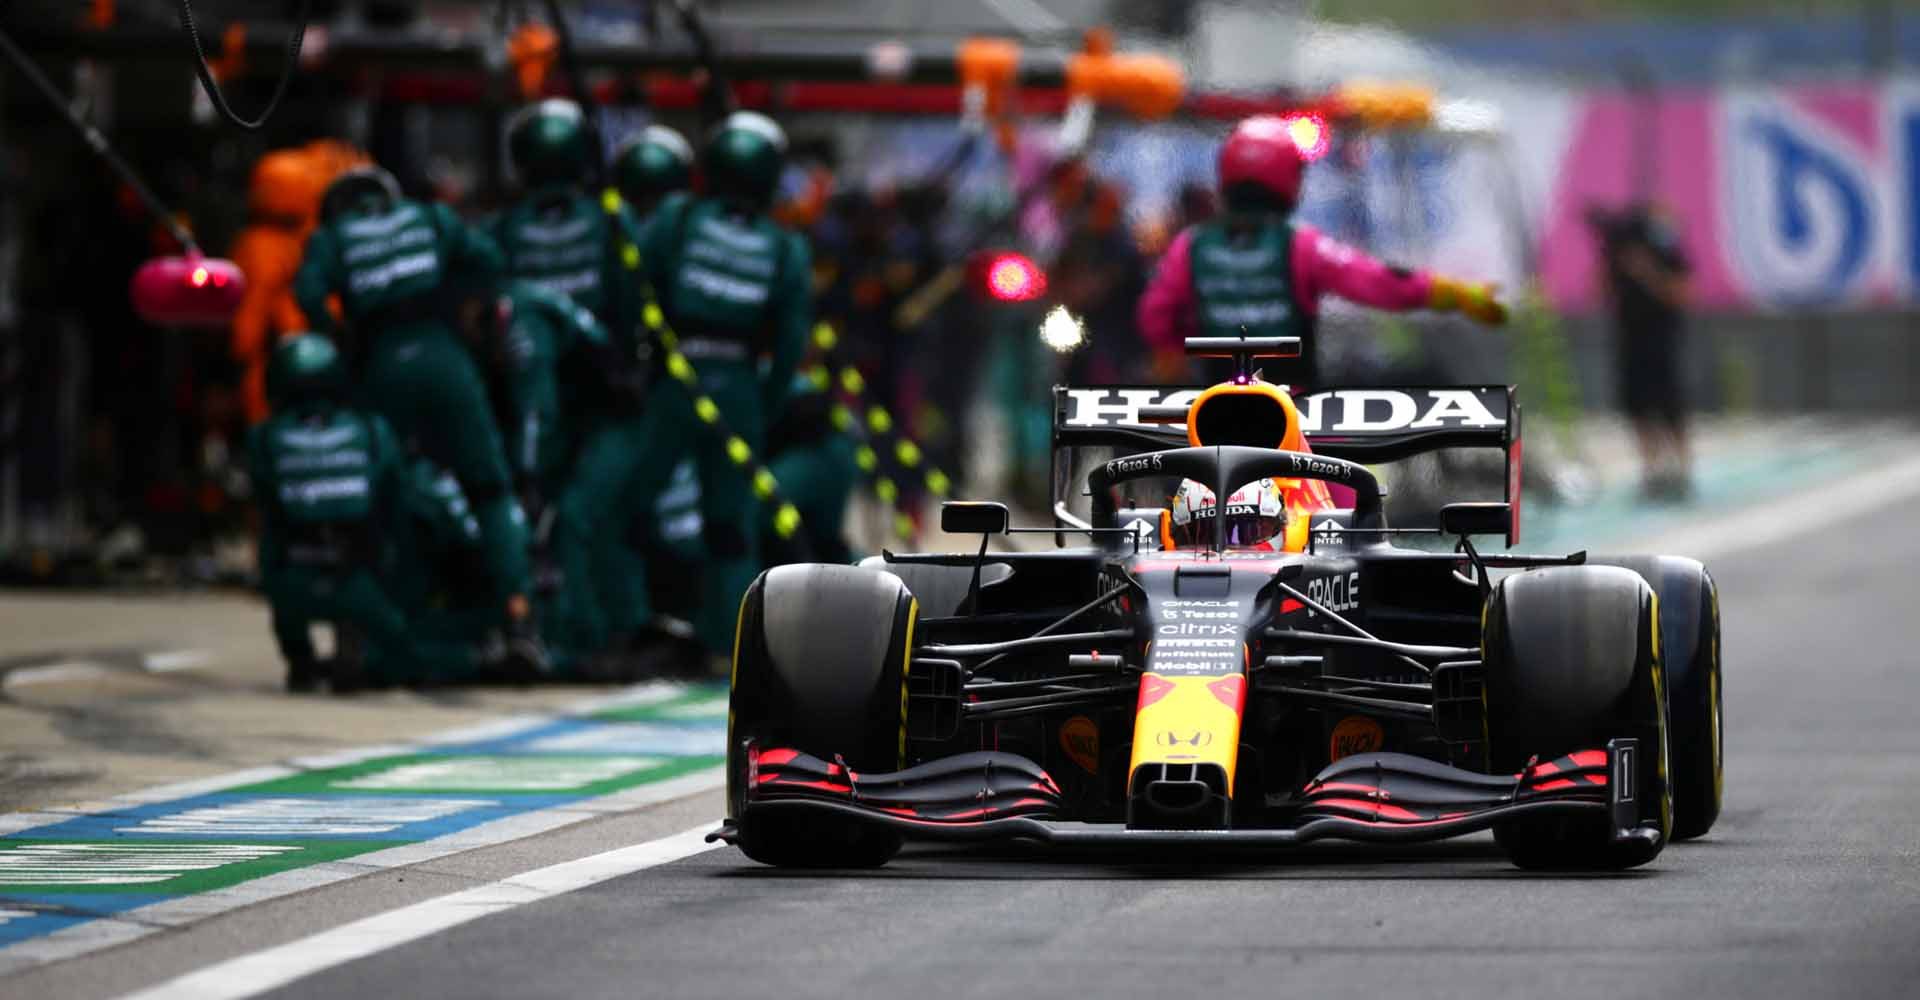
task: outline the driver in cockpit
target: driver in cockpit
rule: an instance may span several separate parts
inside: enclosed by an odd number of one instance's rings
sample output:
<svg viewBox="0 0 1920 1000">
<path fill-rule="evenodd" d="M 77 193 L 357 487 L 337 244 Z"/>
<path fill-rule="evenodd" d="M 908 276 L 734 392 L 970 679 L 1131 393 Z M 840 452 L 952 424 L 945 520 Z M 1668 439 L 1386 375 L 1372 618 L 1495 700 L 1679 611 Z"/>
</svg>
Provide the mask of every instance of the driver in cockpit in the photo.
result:
<svg viewBox="0 0 1920 1000">
<path fill-rule="evenodd" d="M 1224 505 L 1218 504 L 1213 490 L 1192 479 L 1183 480 L 1171 501 L 1162 544 L 1167 549 L 1189 549 L 1213 545 L 1216 518 L 1225 518 L 1225 547 L 1293 553 L 1304 549 L 1307 533 L 1289 532 L 1291 512 L 1281 483 L 1269 477 L 1245 484 L 1233 492 Z"/>
</svg>

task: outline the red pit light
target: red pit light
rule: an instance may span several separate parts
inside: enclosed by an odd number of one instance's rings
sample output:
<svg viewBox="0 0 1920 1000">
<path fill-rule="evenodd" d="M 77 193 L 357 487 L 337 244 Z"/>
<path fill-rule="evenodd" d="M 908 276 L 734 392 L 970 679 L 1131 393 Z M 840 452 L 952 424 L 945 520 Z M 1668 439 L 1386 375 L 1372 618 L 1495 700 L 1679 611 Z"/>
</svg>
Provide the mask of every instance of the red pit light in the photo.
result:
<svg viewBox="0 0 1920 1000">
<path fill-rule="evenodd" d="M 1302 112 L 1284 116 L 1283 123 L 1289 137 L 1307 161 L 1316 161 L 1327 153 L 1330 143 L 1330 134 L 1325 117 L 1315 112 Z"/>
<path fill-rule="evenodd" d="M 222 326 L 231 322 L 245 289 L 244 276 L 233 262 L 221 259 L 195 256 L 163 257 L 147 261 L 136 272 L 130 284 L 129 293 L 136 312 L 147 323 L 167 327 Z"/>
<path fill-rule="evenodd" d="M 1044 272 L 1031 260 L 1022 255 L 1009 253 L 997 256 L 988 264 L 986 275 L 987 293 L 996 300 L 1006 302 L 1024 302 L 1038 298 L 1046 292 L 1046 278 Z"/>
</svg>

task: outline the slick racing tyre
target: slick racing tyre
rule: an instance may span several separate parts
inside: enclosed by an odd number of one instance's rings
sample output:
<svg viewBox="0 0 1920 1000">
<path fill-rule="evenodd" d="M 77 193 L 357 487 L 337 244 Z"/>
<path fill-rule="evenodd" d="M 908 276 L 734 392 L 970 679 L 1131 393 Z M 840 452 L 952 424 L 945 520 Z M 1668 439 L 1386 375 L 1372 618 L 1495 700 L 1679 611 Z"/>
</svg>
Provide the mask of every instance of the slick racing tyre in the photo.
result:
<svg viewBox="0 0 1920 1000">
<path fill-rule="evenodd" d="M 1643 576 L 1658 597 L 1662 657 L 1668 700 L 1674 808 L 1673 840 L 1688 840 L 1708 833 L 1720 813 L 1723 790 L 1724 735 L 1719 607 L 1716 585 L 1703 566 L 1695 560 L 1672 556 L 1631 556 L 1602 559 L 1598 564 L 1625 567 Z"/>
<path fill-rule="evenodd" d="M 884 864 L 902 843 L 894 830 L 841 817 L 789 812 L 746 814 L 747 748 L 791 748 L 827 761 L 843 760 L 854 771 L 893 772 L 903 768 L 905 671 L 919 609 L 911 592 L 892 574 L 852 566 L 799 563 L 768 570 L 755 581 L 743 599 L 737 634 L 730 702 L 728 771 L 729 813 L 738 821 L 738 845 L 752 859 L 771 865 L 793 867 L 869 867 Z"/>
<path fill-rule="evenodd" d="M 975 579 L 973 567 L 907 563 L 890 563 L 882 556 L 873 556 L 862 561 L 859 566 L 887 573 L 899 578 L 918 601 L 922 617 L 933 618 L 956 616 L 971 613 L 973 609 L 969 600 Z M 1007 580 L 1013 574 L 1008 564 L 991 562 L 984 565 L 979 576 L 979 587 L 983 591 Z"/>
<path fill-rule="evenodd" d="M 1495 826 L 1496 839 L 1518 867 L 1531 869 L 1613 870 L 1643 865 L 1657 855 L 1672 830 L 1665 696 L 1659 651 L 1657 603 L 1651 588 L 1635 573 L 1617 567 L 1565 566 L 1528 571 L 1503 578 L 1489 599 L 1483 632 L 1489 761 L 1493 774 L 1519 773 L 1531 760 L 1548 761 L 1575 751 L 1603 748 L 1610 739 L 1630 737 L 1638 739 L 1640 827 L 1656 826 L 1658 838 L 1614 841 L 1610 818 L 1594 814 L 1521 817 Z"/>
</svg>

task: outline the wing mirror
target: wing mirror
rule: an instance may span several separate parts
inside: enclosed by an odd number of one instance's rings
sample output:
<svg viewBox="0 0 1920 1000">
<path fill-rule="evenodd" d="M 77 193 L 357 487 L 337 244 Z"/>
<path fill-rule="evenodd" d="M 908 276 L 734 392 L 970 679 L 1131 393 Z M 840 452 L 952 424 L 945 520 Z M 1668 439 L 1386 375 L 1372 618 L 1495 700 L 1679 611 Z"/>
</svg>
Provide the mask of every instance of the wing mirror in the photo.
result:
<svg viewBox="0 0 1920 1000">
<path fill-rule="evenodd" d="M 1466 536 L 1471 535 L 1505 535 L 1511 528 L 1512 506 L 1505 502 L 1465 502 L 1445 505 L 1439 511 L 1439 525 L 1443 534 Z"/>
<path fill-rule="evenodd" d="M 955 534 L 976 534 L 991 535 L 1007 533 L 1010 526 L 1010 511 L 1005 504 L 988 501 L 948 501 L 941 504 L 941 527 L 944 532 Z"/>
</svg>

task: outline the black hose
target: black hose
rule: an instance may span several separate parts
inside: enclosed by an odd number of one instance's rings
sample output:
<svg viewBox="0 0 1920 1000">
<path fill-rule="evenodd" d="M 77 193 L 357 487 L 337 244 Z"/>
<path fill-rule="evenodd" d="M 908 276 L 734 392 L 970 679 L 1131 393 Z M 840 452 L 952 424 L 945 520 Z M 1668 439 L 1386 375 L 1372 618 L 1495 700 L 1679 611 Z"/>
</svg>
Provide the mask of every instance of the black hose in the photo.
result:
<svg viewBox="0 0 1920 1000">
<path fill-rule="evenodd" d="M 0 51 L 54 107 L 69 125 L 79 133 L 87 145 L 106 162 L 134 192 L 188 253 L 197 255 L 200 251 L 190 232 L 174 218 L 170 210 L 147 185 L 141 177 L 116 152 L 102 133 L 73 110 L 68 99 L 40 70 L 4 31 L 0 31 Z"/>
<path fill-rule="evenodd" d="M 712 41 L 703 21 L 692 0 L 673 0 L 673 6 L 683 29 L 693 42 L 698 62 L 707 74 L 703 96 L 703 112 L 708 126 L 714 125 L 735 109 L 732 91 L 722 74 Z"/>
<path fill-rule="evenodd" d="M 297 0 L 295 23 L 287 43 L 286 65 L 267 105 L 256 119 L 249 121 L 240 117 L 229 105 L 217 82 L 213 79 L 191 6 L 191 0 L 179 0 L 178 4 L 181 23 L 190 38 L 196 59 L 195 70 L 201 84 L 213 105 L 227 121 L 245 130 L 257 130 L 263 127 L 277 109 L 285 95 L 296 70 L 309 20 L 311 0 Z"/>
<path fill-rule="evenodd" d="M 570 29 L 558 0 L 544 0 L 544 6 L 550 25 L 555 33 L 562 70 L 582 112 L 582 119 L 591 153 L 589 157 L 589 189 L 597 192 L 606 186 L 606 171 L 605 154 L 598 109 L 578 60 Z"/>
</svg>

